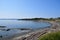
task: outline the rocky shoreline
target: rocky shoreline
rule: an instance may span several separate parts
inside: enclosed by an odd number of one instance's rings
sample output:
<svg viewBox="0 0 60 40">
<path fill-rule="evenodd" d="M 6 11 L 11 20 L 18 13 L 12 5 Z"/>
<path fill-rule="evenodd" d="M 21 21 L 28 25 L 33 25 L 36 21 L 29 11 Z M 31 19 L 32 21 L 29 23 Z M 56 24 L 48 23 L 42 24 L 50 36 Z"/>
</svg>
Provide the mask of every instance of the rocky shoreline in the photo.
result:
<svg viewBox="0 0 60 40">
<path fill-rule="evenodd" d="M 41 29 L 34 32 L 32 32 L 22 36 L 23 37 L 18 36 L 20 37 L 13 38 L 13 40 L 38 40 L 39 37 L 47 33 L 59 31 L 60 29 L 59 30 L 60 26 L 57 22 L 49 22 L 52 24 L 50 28 Z"/>
<path fill-rule="evenodd" d="M 25 35 L 19 34 L 16 36 L 15 34 L 15 37 L 7 38 L 5 39 L 8 40 L 38 40 L 39 37 L 47 33 L 58 31 L 60 30 L 59 27 L 60 29 L 60 25 L 56 22 L 47 21 L 52 24 L 51 27 L 49 27 L 37 30 L 25 33 L 23 34 Z M 4 38 L 3 40 L 5 40 Z"/>
</svg>

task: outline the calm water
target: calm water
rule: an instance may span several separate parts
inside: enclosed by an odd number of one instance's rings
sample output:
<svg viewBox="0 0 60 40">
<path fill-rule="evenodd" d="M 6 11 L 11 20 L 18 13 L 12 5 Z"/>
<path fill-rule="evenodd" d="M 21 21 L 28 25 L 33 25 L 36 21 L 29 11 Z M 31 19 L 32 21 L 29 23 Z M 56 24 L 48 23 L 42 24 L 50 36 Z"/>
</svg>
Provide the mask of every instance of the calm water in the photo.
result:
<svg viewBox="0 0 60 40">
<path fill-rule="evenodd" d="M 0 20 L 0 26 L 6 26 L 6 28 L 31 28 L 32 29 L 43 28 L 47 27 L 51 25 L 50 23 L 45 22 L 33 21 L 25 21 L 19 20 L 21 21 L 17 20 Z M 14 34 L 20 33 L 27 32 L 26 30 L 21 30 L 13 29 L 15 30 L 5 31 L 1 31 L 0 29 L 0 37 L 1 35 L 5 37 L 10 36 Z"/>
</svg>

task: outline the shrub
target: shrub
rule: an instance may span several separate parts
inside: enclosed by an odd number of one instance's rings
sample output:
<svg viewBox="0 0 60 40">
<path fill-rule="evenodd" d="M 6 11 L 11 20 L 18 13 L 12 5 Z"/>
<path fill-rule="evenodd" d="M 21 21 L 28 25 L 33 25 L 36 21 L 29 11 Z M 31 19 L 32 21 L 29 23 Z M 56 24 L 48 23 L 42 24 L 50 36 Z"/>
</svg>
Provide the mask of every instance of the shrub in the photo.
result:
<svg viewBox="0 0 60 40">
<path fill-rule="evenodd" d="M 40 39 L 37 40 L 60 40 L 60 30 L 59 32 L 49 33 L 44 35 L 38 38 Z"/>
</svg>

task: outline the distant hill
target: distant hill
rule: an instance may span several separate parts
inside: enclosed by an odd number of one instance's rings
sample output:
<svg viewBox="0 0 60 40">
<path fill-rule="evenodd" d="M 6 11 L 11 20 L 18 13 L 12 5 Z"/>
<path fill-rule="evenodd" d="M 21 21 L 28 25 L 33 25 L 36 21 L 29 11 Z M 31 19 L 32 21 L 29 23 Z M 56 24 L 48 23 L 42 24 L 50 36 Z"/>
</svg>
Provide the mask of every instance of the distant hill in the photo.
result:
<svg viewBox="0 0 60 40">
<path fill-rule="evenodd" d="M 30 18 L 18 19 L 19 20 L 60 20 L 60 17 L 56 17 L 58 18 Z"/>
</svg>

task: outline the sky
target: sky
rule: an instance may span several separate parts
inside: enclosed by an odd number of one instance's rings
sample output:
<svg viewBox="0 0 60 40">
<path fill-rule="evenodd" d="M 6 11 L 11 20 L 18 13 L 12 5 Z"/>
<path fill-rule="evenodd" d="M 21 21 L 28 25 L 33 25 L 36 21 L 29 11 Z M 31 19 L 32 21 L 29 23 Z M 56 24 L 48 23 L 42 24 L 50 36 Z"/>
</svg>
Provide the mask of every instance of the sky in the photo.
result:
<svg viewBox="0 0 60 40">
<path fill-rule="evenodd" d="M 0 0 L 0 18 L 30 18 L 41 17 L 45 18 L 56 17 L 60 17 L 60 0 Z"/>
</svg>

